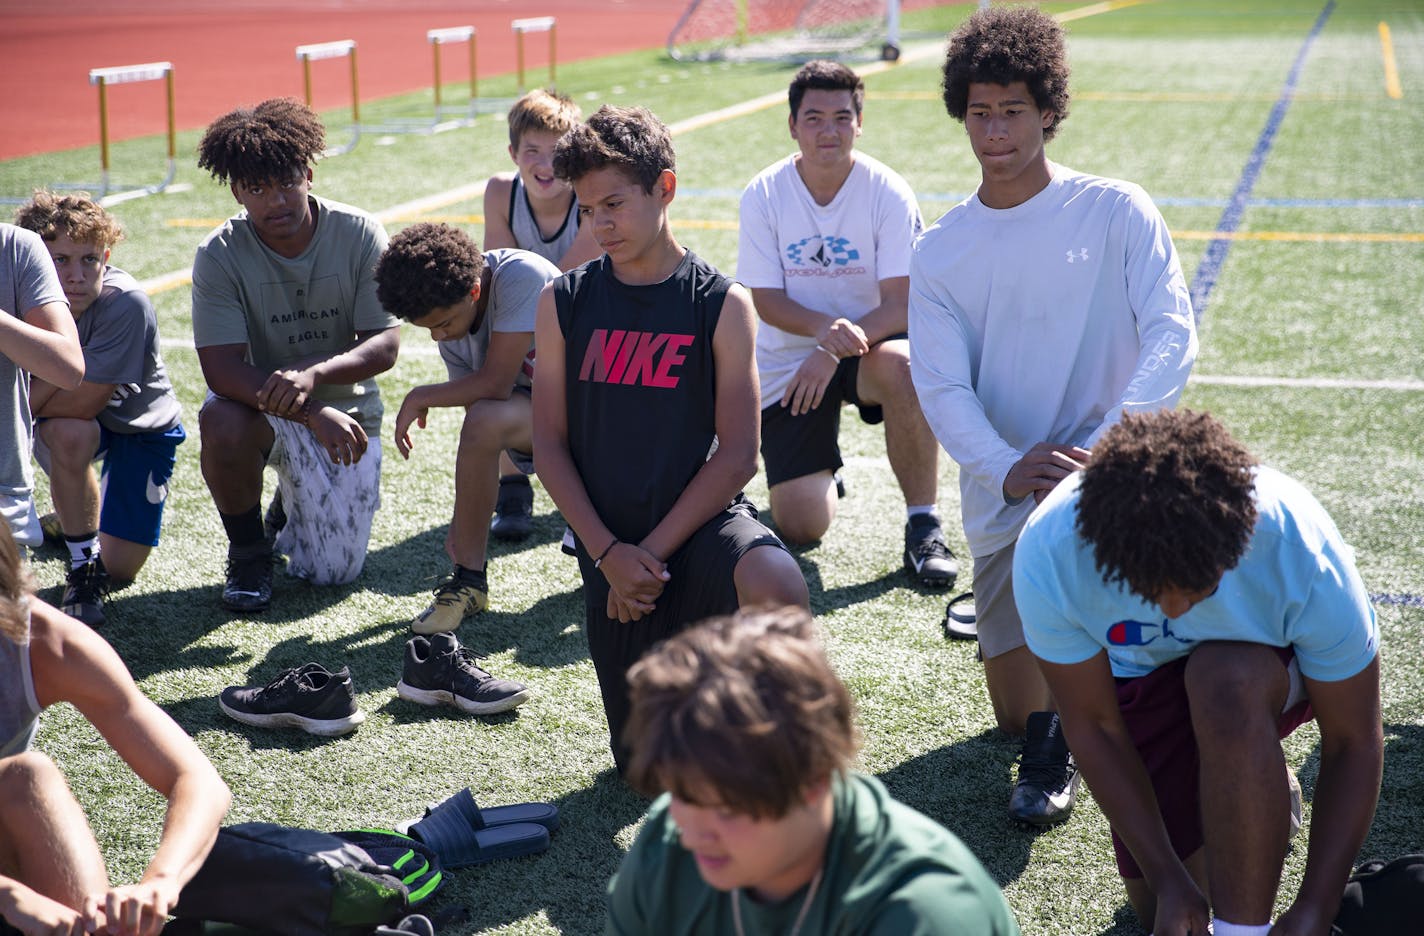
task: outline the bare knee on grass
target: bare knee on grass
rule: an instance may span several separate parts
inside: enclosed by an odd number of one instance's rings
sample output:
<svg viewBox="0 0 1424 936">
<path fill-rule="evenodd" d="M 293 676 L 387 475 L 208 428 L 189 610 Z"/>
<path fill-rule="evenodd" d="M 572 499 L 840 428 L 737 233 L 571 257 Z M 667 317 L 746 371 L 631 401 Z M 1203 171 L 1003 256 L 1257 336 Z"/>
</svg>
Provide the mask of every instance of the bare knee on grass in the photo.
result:
<svg viewBox="0 0 1424 936">
<path fill-rule="evenodd" d="M 778 530 L 784 540 L 792 545 L 803 545 L 818 540 L 826 533 L 835 515 L 837 504 L 837 497 L 832 471 L 826 470 L 780 482 L 770 488 L 770 500 L 772 515 Z"/>
<path fill-rule="evenodd" d="M 60 418 L 46 419 L 36 424 L 36 432 L 48 447 L 52 471 L 65 471 L 88 470 L 98 449 L 100 437 L 99 425 L 94 419 Z"/>
<path fill-rule="evenodd" d="M 739 606 L 743 608 L 796 606 L 809 607 L 809 593 L 799 566 L 794 557 L 784 550 L 773 546 L 760 546 L 749 551 L 739 560 L 734 571 L 734 582 L 737 590 Z"/>
</svg>

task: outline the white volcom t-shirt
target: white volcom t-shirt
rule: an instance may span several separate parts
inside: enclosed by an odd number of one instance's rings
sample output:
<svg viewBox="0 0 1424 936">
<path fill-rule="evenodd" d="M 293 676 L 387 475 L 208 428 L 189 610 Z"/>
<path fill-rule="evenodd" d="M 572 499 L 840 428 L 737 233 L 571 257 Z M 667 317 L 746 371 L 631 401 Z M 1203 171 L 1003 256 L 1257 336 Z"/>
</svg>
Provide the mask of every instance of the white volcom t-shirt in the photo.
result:
<svg viewBox="0 0 1424 936">
<path fill-rule="evenodd" d="M 789 299 L 815 311 L 857 321 L 881 303 L 879 281 L 908 275 L 912 243 L 924 226 L 912 189 L 902 177 L 872 157 L 856 151 L 851 172 L 829 205 L 817 205 L 795 167 L 796 153 L 763 170 L 747 186 L 741 198 L 737 280 L 749 288 L 784 289 Z M 817 345 L 813 337 L 792 334 L 763 322 L 759 325 L 756 351 L 763 406 L 778 400 L 798 367 Z"/>
</svg>

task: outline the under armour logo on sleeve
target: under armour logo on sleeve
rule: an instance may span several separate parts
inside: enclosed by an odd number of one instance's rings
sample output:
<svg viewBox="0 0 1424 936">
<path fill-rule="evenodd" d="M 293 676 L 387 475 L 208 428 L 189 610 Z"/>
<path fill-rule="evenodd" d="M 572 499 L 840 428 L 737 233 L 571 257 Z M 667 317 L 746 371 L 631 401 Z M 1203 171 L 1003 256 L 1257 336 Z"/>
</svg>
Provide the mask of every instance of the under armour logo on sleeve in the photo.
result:
<svg viewBox="0 0 1424 936">
<path fill-rule="evenodd" d="M 1088 248 L 1083 247 L 1076 250 L 1070 249 L 1066 251 L 1066 262 L 1070 264 L 1080 261 L 1085 262 L 1089 261 L 1089 253 Z"/>
</svg>

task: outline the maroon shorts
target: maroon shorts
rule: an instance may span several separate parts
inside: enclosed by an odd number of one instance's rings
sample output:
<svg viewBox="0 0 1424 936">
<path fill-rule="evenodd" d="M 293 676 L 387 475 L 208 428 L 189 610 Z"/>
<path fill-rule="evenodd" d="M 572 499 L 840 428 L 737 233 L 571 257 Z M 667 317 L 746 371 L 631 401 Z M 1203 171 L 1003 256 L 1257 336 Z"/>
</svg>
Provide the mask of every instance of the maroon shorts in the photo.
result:
<svg viewBox="0 0 1424 936">
<path fill-rule="evenodd" d="M 1200 763 L 1184 678 L 1188 657 L 1184 656 L 1143 676 L 1116 679 L 1117 698 L 1127 729 L 1148 773 L 1165 826 L 1177 856 L 1184 859 L 1202 847 L 1204 840 L 1200 810 Z M 1279 736 L 1283 738 L 1314 715 L 1307 699 L 1283 711 L 1279 718 Z M 1112 840 L 1120 875 L 1126 878 L 1142 878 L 1143 873 L 1115 829 Z M 1288 665 L 1294 657 L 1293 648 L 1276 648 L 1283 665 Z"/>
</svg>

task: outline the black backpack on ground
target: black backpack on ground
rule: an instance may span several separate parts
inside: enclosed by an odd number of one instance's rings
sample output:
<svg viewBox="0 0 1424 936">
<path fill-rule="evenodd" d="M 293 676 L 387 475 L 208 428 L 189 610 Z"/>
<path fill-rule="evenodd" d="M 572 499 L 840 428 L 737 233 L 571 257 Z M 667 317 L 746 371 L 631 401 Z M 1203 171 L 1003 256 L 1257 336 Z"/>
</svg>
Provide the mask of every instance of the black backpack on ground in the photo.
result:
<svg viewBox="0 0 1424 936">
<path fill-rule="evenodd" d="M 245 930 L 289 936 L 367 936 L 383 925 L 396 923 L 429 898 L 443 881 L 438 856 L 424 844 L 398 833 L 382 830 L 361 830 L 331 834 L 264 823 L 245 823 L 220 829 L 215 845 L 201 868 L 183 889 L 173 915 L 180 921 L 201 921 L 234 925 Z M 174 934 L 204 932 L 204 927 L 178 924 L 165 930 Z"/>
<path fill-rule="evenodd" d="M 1378 859 L 1364 862 L 1348 880 L 1340 908 L 1331 931 L 1332 936 L 1416 936 L 1424 931 L 1424 854 L 1409 854 L 1387 862 Z"/>
</svg>

